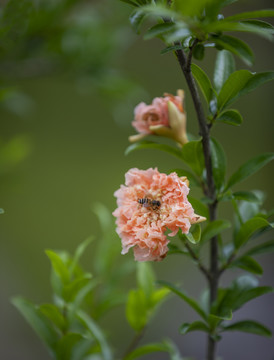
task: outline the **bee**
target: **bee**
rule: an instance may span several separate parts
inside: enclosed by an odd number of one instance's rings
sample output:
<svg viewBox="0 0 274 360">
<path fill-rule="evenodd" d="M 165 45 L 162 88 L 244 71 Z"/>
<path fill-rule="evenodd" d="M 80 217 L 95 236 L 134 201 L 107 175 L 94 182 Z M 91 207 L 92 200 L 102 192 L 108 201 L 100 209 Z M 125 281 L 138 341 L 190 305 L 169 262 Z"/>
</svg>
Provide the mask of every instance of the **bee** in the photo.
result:
<svg viewBox="0 0 274 360">
<path fill-rule="evenodd" d="M 154 200 L 147 197 L 143 198 L 138 198 L 138 203 L 142 205 L 143 207 L 148 208 L 152 208 L 152 210 L 158 210 L 160 208 L 161 204 L 162 203 L 158 200 Z"/>
</svg>

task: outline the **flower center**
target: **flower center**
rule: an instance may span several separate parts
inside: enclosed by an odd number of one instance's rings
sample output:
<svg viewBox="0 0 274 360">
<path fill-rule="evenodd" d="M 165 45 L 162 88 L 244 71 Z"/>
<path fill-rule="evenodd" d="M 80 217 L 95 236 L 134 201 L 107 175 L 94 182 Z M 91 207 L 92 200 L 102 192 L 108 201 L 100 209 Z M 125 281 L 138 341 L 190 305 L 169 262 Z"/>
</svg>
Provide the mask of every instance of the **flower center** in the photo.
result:
<svg viewBox="0 0 274 360">
<path fill-rule="evenodd" d="M 157 122 L 159 119 L 159 115 L 154 112 L 148 112 L 143 115 L 143 120 L 147 122 Z"/>
</svg>

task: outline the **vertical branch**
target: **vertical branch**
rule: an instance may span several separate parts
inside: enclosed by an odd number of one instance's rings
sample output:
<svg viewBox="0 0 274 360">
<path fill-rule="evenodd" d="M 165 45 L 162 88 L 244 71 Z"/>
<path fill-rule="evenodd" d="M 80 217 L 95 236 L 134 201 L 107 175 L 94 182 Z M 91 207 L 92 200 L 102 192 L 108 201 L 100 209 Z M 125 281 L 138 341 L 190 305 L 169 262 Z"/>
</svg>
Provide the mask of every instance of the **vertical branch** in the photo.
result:
<svg viewBox="0 0 274 360">
<path fill-rule="evenodd" d="M 179 63 L 184 75 L 191 94 L 198 120 L 200 134 L 202 137 L 202 143 L 205 162 L 206 174 L 206 181 L 207 185 L 203 193 L 212 200 L 209 206 L 210 221 L 214 221 L 216 218 L 217 208 L 217 204 L 215 192 L 215 187 L 213 175 L 212 162 L 210 147 L 210 128 L 207 123 L 199 93 L 193 76 L 191 70 L 192 51 L 197 42 L 197 39 L 193 44 L 187 57 L 184 51 L 180 49 L 175 52 Z M 210 302 L 209 307 L 214 302 L 217 296 L 219 272 L 218 267 L 218 246 L 217 237 L 212 237 L 210 245 L 210 277 L 208 277 L 210 292 Z M 215 360 L 216 342 L 209 334 L 208 339 L 207 360 Z M 181 45 L 179 42 L 174 45 Z"/>
</svg>

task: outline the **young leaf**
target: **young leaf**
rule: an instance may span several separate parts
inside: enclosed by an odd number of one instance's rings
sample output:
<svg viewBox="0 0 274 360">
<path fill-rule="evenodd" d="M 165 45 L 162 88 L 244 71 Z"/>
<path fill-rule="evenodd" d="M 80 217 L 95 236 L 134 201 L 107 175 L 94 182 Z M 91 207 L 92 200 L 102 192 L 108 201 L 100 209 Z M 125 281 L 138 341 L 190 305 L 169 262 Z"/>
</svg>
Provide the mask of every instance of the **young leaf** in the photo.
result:
<svg viewBox="0 0 274 360">
<path fill-rule="evenodd" d="M 169 289 L 181 298 L 193 308 L 204 320 L 207 320 L 207 315 L 197 302 L 192 298 L 187 295 L 179 289 L 174 285 L 168 282 L 164 281 L 159 281 L 158 283 L 165 287 Z"/>
<path fill-rule="evenodd" d="M 64 263 L 60 256 L 55 252 L 51 250 L 45 250 L 46 254 L 50 260 L 51 262 L 52 267 L 55 273 L 61 280 L 63 284 L 63 285 L 68 283 L 70 277 L 69 272 L 67 267 Z"/>
<path fill-rule="evenodd" d="M 168 153 L 182 160 L 182 154 L 180 150 L 176 148 L 165 144 L 161 144 L 153 142 L 147 141 L 141 141 L 143 142 L 135 143 L 133 144 L 128 147 L 125 152 L 125 155 L 127 155 L 136 150 L 145 149 L 154 149 L 163 151 Z M 185 147 L 187 144 L 184 146 Z"/>
<path fill-rule="evenodd" d="M 227 220 L 223 220 L 219 219 L 209 223 L 203 231 L 202 233 L 201 242 L 203 244 L 208 241 L 215 236 L 219 234 L 223 231 L 231 226 L 231 223 Z"/>
<path fill-rule="evenodd" d="M 73 333 L 71 332 L 66 334 L 59 340 L 59 341 L 57 345 L 56 352 L 57 360 L 72 359 L 75 346 L 81 342 L 84 338 L 81 334 L 77 333 Z"/>
<path fill-rule="evenodd" d="M 145 17 L 145 13 L 142 10 L 138 9 L 133 11 L 129 18 L 131 24 L 134 30 L 138 35 L 139 33 L 139 29 Z"/>
<path fill-rule="evenodd" d="M 210 101 L 212 97 L 212 86 L 210 81 L 207 75 L 206 74 L 200 67 L 193 63 L 191 66 L 191 70 L 193 75 L 199 86 L 208 104 L 209 104 Z"/>
<path fill-rule="evenodd" d="M 217 190 L 221 190 L 223 188 L 225 180 L 226 166 L 226 158 L 225 153 L 222 147 L 217 141 L 216 139 L 212 138 L 210 140 L 211 151 L 212 161 L 213 175 L 215 183 L 216 188 Z"/>
<path fill-rule="evenodd" d="M 153 343 L 145 345 L 139 347 L 135 349 L 123 359 L 126 360 L 133 360 L 137 358 L 139 358 L 145 355 L 150 353 L 161 352 L 169 352 L 170 350 L 165 343 Z"/>
<path fill-rule="evenodd" d="M 147 323 L 148 322 L 147 301 L 145 294 L 142 289 L 137 289 L 139 290 L 131 290 L 128 295 L 128 299 L 126 309 L 126 316 L 129 323 L 132 328 L 137 332 L 141 331 Z"/>
<path fill-rule="evenodd" d="M 240 167 L 229 179 L 226 187 L 225 190 L 227 190 L 236 184 L 242 181 L 253 174 L 259 170 L 268 163 L 274 159 L 274 153 L 266 153 L 257 156 L 254 158 L 250 160 Z"/>
<path fill-rule="evenodd" d="M 202 145 L 201 140 L 196 140 L 188 142 L 184 145 L 182 151 L 181 155 L 183 160 L 193 171 L 193 172 L 199 176 L 201 176 L 204 168 L 204 158 L 202 150 Z"/>
<path fill-rule="evenodd" d="M 59 309 L 56 305 L 48 303 L 49 304 L 43 304 L 39 306 L 39 310 L 54 324 L 62 331 L 65 329 L 65 320 Z"/>
<path fill-rule="evenodd" d="M 259 203 L 261 202 L 259 198 L 252 192 L 248 191 L 237 191 L 239 192 L 234 192 L 232 195 L 235 200 L 241 200 L 250 202 L 254 202 Z"/>
<path fill-rule="evenodd" d="M 230 16 L 226 18 L 226 21 L 232 21 L 248 19 L 253 19 L 263 17 L 274 17 L 274 9 L 267 9 L 263 10 L 259 10 L 241 13 Z"/>
<path fill-rule="evenodd" d="M 252 65 L 254 61 L 254 57 L 252 51 L 248 45 L 246 43 L 239 39 L 231 36 L 221 35 L 223 36 L 214 37 L 213 40 L 214 41 L 216 45 L 218 45 L 236 55 L 244 61 L 248 66 Z"/>
<path fill-rule="evenodd" d="M 222 325 L 222 331 L 240 331 L 268 337 L 271 337 L 272 334 L 270 330 L 266 327 L 260 323 L 252 320 L 243 320 L 245 321 L 240 321 L 227 326 Z"/>
<path fill-rule="evenodd" d="M 230 103 L 231 103 L 233 98 L 235 98 L 238 93 L 243 89 L 248 81 L 252 76 L 252 75 L 249 71 L 245 70 L 240 70 L 232 73 L 228 78 L 221 89 L 217 100 L 218 105 L 218 109 L 221 110 Z"/>
<path fill-rule="evenodd" d="M 237 259 L 231 263 L 231 267 L 235 267 L 235 266 L 254 274 L 261 275 L 263 274 L 263 270 L 259 263 L 249 256 L 241 256 L 241 257 Z"/>
<path fill-rule="evenodd" d="M 254 233 L 261 229 L 268 227 L 269 225 L 268 221 L 263 218 L 259 217 L 252 217 L 254 218 L 250 219 L 243 224 L 236 235 L 234 240 L 235 248 L 238 249 L 245 244 Z"/>
<path fill-rule="evenodd" d="M 233 57 L 230 52 L 226 51 L 227 50 L 223 50 L 218 52 L 215 65 L 214 76 L 214 84 L 217 91 L 218 92 L 219 92 L 228 78 L 235 70 L 235 62 Z"/>
<path fill-rule="evenodd" d="M 69 268 L 70 275 L 72 275 L 74 271 L 75 267 L 78 263 L 80 258 L 83 254 L 87 247 L 91 242 L 93 239 L 93 237 L 89 237 L 80 244 L 79 245 L 76 250 L 73 258 Z"/>
<path fill-rule="evenodd" d="M 148 300 L 150 298 L 153 292 L 155 287 L 154 282 L 155 284 L 155 277 L 150 264 L 146 262 L 141 262 L 137 263 L 137 282 L 139 287 L 145 294 Z"/>
<path fill-rule="evenodd" d="M 41 339 L 45 343 L 49 349 L 52 355 L 54 354 L 56 345 L 58 339 L 58 335 L 52 327 L 50 322 L 45 316 L 34 304 L 27 300 L 21 297 L 17 297 L 12 299 L 13 304 L 19 311 Z"/>
<path fill-rule="evenodd" d="M 243 120 L 242 116 L 241 115 L 238 110 L 231 109 L 221 112 L 220 115 L 216 118 L 216 122 L 220 122 L 235 126 L 238 126 L 242 124 Z"/>
<path fill-rule="evenodd" d="M 100 346 L 102 354 L 104 360 L 112 360 L 112 354 L 104 335 L 99 327 L 88 314 L 80 310 L 77 312 L 77 316 L 80 321 L 90 333 L 98 342 Z"/>
<path fill-rule="evenodd" d="M 205 48 L 202 44 L 198 44 L 194 47 L 193 52 L 193 57 L 198 60 L 202 60 L 204 57 L 205 52 Z"/>
<path fill-rule="evenodd" d="M 196 321 L 192 323 L 191 324 L 187 323 L 182 324 L 179 329 L 179 332 L 183 335 L 190 332 L 195 331 L 201 331 L 209 333 L 210 329 L 208 327 L 204 322 L 200 321 Z"/>
</svg>

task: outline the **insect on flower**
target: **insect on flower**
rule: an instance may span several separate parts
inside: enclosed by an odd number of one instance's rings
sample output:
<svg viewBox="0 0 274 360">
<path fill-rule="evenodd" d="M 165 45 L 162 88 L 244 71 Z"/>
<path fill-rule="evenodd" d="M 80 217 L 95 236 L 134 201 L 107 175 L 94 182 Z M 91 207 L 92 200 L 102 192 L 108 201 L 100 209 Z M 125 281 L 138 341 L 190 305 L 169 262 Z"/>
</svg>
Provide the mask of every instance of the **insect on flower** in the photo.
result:
<svg viewBox="0 0 274 360">
<path fill-rule="evenodd" d="M 158 200 L 151 199 L 147 197 L 143 197 L 145 198 L 138 198 L 138 203 L 142 205 L 143 207 L 148 208 L 152 208 L 152 210 L 158 210 L 160 208 L 161 204 L 162 203 Z"/>
</svg>

